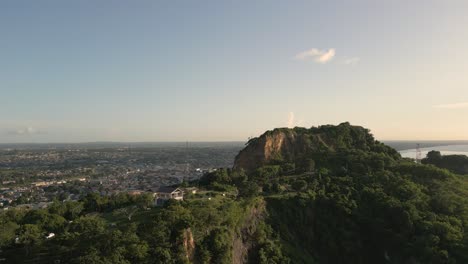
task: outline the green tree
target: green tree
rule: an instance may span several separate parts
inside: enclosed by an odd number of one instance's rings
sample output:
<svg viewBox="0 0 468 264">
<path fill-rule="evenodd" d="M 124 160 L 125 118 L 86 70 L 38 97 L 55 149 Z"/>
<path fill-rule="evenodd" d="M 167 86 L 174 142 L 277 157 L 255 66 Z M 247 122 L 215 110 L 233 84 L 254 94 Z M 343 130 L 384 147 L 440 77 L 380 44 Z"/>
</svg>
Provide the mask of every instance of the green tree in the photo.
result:
<svg viewBox="0 0 468 264">
<path fill-rule="evenodd" d="M 0 248 L 8 246 L 13 243 L 14 239 L 15 239 L 16 231 L 18 230 L 19 226 L 17 223 L 9 221 L 5 222 L 1 221 L 0 224 Z"/>
<path fill-rule="evenodd" d="M 26 224 L 22 226 L 21 226 L 18 237 L 18 243 L 19 243 L 24 246 L 27 255 L 29 255 L 30 250 L 35 246 L 41 242 L 41 235 L 43 234 L 40 229 L 37 225 L 30 224 Z"/>
</svg>

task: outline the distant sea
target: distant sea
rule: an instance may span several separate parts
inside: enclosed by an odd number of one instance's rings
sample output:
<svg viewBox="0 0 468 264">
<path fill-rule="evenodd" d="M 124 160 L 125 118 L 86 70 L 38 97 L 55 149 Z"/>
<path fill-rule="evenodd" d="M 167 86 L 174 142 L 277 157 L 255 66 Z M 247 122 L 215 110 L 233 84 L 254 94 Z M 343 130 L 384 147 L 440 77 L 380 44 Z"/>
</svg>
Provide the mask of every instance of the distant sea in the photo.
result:
<svg viewBox="0 0 468 264">
<path fill-rule="evenodd" d="M 412 158 L 414 159 L 416 156 L 416 148 L 418 143 L 420 145 L 421 155 L 423 158 L 426 157 L 427 153 L 432 150 L 440 151 L 442 155 L 468 155 L 468 141 L 464 140 L 438 141 L 434 140 L 426 141 L 411 141 L 382 141 L 387 145 L 397 150 L 403 157 Z"/>
<path fill-rule="evenodd" d="M 420 148 L 422 158 L 426 157 L 426 156 L 428 152 L 433 150 L 438 151 L 440 151 L 442 155 L 464 155 L 468 156 L 468 145 L 450 145 L 446 146 L 437 146 L 422 148 Z M 399 151 L 399 152 L 403 157 L 410 158 L 416 158 L 416 148 L 412 149 L 404 150 Z"/>
</svg>

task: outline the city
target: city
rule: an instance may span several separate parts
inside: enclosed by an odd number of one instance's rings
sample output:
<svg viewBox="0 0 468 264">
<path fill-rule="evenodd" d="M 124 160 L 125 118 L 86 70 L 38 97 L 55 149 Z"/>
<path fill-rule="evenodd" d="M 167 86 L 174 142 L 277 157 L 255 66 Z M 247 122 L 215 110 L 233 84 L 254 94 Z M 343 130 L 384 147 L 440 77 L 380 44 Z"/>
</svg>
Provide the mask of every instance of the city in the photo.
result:
<svg viewBox="0 0 468 264">
<path fill-rule="evenodd" d="M 231 166 L 235 156 L 242 147 L 244 143 L 194 143 L 193 147 L 189 142 L 185 143 L 147 144 L 130 147 L 117 144 L 108 144 L 104 147 L 82 144 L 62 146 L 18 146 L 14 148 L 8 146 L 0 150 L 0 208 L 6 210 L 10 207 L 44 208 L 55 199 L 62 201 L 71 200 L 78 200 L 89 193 L 98 193 L 102 195 L 111 195 L 123 192 L 131 193 L 146 192 L 152 192 L 162 186 L 168 186 L 198 179 L 205 173 L 217 169 Z"/>
</svg>

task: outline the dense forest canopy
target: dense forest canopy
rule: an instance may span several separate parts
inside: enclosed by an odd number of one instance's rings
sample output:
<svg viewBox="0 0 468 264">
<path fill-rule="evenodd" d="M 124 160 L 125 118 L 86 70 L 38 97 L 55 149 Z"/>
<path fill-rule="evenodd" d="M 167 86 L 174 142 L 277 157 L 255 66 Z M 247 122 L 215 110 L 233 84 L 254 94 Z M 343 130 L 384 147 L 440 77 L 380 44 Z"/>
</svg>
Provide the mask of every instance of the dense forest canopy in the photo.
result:
<svg viewBox="0 0 468 264">
<path fill-rule="evenodd" d="M 314 128 L 276 129 L 250 141 L 237 157 L 234 169 L 220 169 L 207 174 L 198 181 L 184 184 L 198 187 L 203 191 L 195 195 L 190 195 L 182 202 L 172 201 L 161 207 L 152 208 L 150 195 L 132 196 L 125 194 L 108 197 L 89 195 L 80 201 L 55 202 L 45 210 L 8 210 L 0 214 L 0 245 L 3 257 L 13 263 L 49 263 L 58 260 L 62 263 L 385 263 L 468 263 L 468 177 L 457 173 L 459 169 L 432 160 L 446 159 L 431 152 L 422 164 L 403 158 L 393 149 L 375 140 L 367 129 L 344 123 L 337 126 L 328 125 Z M 52 232 L 56 237 L 45 238 Z"/>
<path fill-rule="evenodd" d="M 427 157 L 422 160 L 422 164 L 430 164 L 434 165 L 438 167 L 447 169 L 454 173 L 463 174 L 468 174 L 468 156 L 462 155 L 443 155 L 438 151 L 430 151 L 427 155 Z"/>
</svg>

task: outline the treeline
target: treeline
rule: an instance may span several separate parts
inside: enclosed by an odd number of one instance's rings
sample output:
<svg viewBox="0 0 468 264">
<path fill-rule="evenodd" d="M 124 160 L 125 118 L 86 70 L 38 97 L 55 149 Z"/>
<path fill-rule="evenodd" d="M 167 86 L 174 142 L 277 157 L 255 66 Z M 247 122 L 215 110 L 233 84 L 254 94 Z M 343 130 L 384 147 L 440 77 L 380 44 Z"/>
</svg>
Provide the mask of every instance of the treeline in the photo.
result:
<svg viewBox="0 0 468 264">
<path fill-rule="evenodd" d="M 296 155 L 294 160 L 278 158 L 246 175 L 241 171 L 220 170 L 212 173 L 202 182 L 208 186 L 233 186 L 243 193 L 265 196 L 268 214 L 267 222 L 281 241 L 282 254 L 290 257 L 292 263 L 468 263 L 468 178 L 431 165 L 417 164 L 410 160 L 401 158 L 395 151 L 373 140 L 368 131 L 348 129 L 341 125 L 317 128 L 329 147 L 310 148 L 301 156 Z M 459 172 L 458 164 L 450 168 L 455 172 Z M 352 133 L 365 133 L 355 135 L 353 140 L 348 139 Z M 338 142 L 329 142 L 334 137 Z"/>
<path fill-rule="evenodd" d="M 216 197 L 212 194 L 210 199 L 194 199 L 182 202 L 170 201 L 162 207 L 147 207 L 150 203 L 149 196 L 121 194 L 109 197 L 90 194 L 78 202 L 55 202 L 46 209 L 32 210 L 11 209 L 0 213 L 0 258 L 4 258 L 6 263 L 141 263 L 233 263 L 234 259 L 248 259 L 253 263 L 273 263 L 269 260 L 276 259 L 278 263 L 288 263 L 288 258 L 282 255 L 278 240 L 274 236 L 270 227 L 263 222 L 262 199 L 236 200 L 222 196 Z M 234 246 L 233 241 L 238 241 Z"/>
<path fill-rule="evenodd" d="M 461 174 L 468 174 L 468 156 L 464 155 L 443 155 L 438 151 L 430 151 L 427 155 L 421 162 L 424 164 L 431 164 L 441 168 L 447 169 L 454 173 Z"/>
<path fill-rule="evenodd" d="M 123 260 L 135 261 L 140 259 L 146 254 L 147 246 L 135 233 L 135 226 L 129 225 L 122 229 L 115 227 L 110 229 L 109 222 L 99 213 L 110 212 L 118 213 L 118 217 L 126 217 L 133 212 L 143 211 L 153 204 L 152 194 L 132 195 L 122 193 L 108 197 L 98 195 L 93 193 L 88 195 L 80 201 L 72 201 L 62 202 L 55 200 L 47 209 L 29 210 L 11 208 L 0 213 L 0 242 L 1 254 L 7 263 L 53 263 L 58 260 L 62 263 L 130 263 Z M 120 251 L 114 252 L 119 247 L 123 247 Z M 120 258 L 121 262 L 115 261 Z"/>
<path fill-rule="evenodd" d="M 362 174 L 351 171 L 344 175 L 323 174 L 312 177 L 302 177 L 305 187 L 295 196 L 270 196 L 267 200 L 271 224 L 288 246 L 285 248 L 293 248 L 302 254 L 291 252 L 291 256 L 298 256 L 294 263 L 309 263 L 310 255 L 319 263 L 468 263 L 468 183 L 465 179 L 436 168 L 408 162 L 389 167 L 383 170 L 367 174 Z"/>
</svg>

